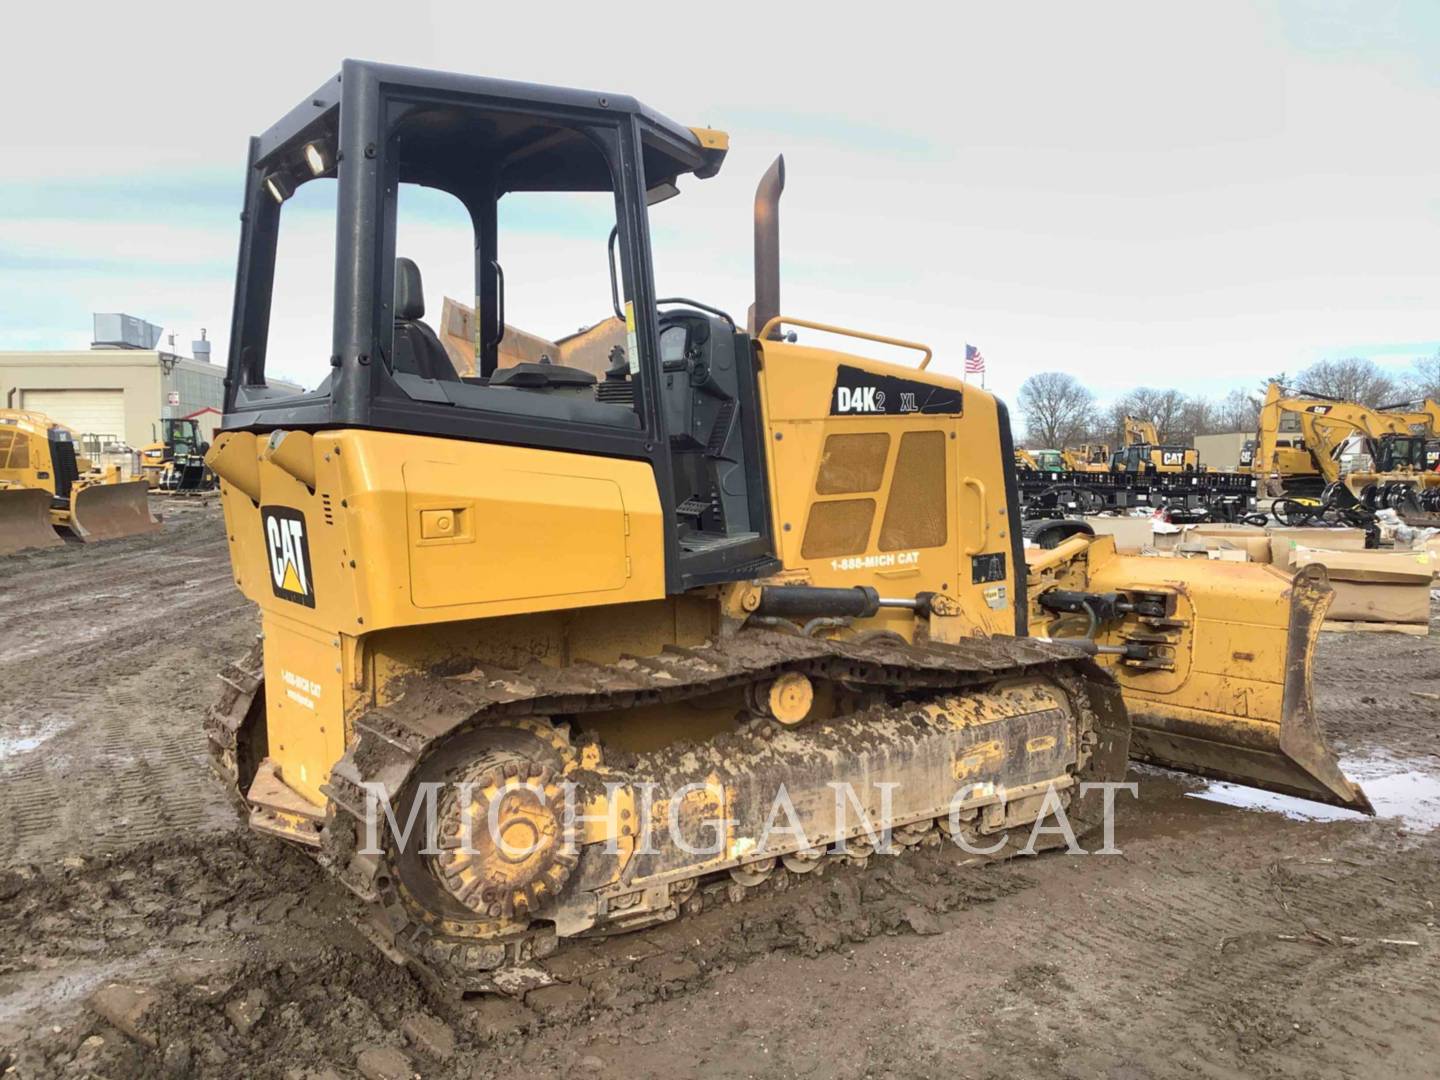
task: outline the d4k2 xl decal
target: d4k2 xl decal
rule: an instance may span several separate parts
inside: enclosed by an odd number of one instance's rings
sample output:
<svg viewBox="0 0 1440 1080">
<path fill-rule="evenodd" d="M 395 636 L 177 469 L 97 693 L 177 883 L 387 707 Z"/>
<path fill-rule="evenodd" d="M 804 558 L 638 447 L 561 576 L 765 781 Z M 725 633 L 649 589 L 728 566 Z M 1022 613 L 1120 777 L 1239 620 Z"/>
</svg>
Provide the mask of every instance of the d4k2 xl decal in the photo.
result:
<svg viewBox="0 0 1440 1080">
<path fill-rule="evenodd" d="M 844 364 L 837 368 L 836 380 L 831 399 L 830 415 L 905 415 L 909 414 L 958 415 L 962 414 L 962 394 L 960 390 L 896 376 L 877 374 Z"/>
</svg>

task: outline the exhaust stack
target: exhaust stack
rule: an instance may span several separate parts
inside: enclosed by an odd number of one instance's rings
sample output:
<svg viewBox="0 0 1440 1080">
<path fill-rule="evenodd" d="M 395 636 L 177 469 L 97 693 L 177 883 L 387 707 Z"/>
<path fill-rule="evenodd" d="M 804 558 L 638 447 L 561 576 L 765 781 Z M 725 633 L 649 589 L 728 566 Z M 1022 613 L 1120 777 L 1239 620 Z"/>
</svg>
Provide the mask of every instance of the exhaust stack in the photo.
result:
<svg viewBox="0 0 1440 1080">
<path fill-rule="evenodd" d="M 754 300 L 749 313 L 749 332 L 756 336 L 769 320 L 780 314 L 780 280 L 778 208 L 785 181 L 784 159 L 780 154 L 759 181 L 754 202 Z"/>
</svg>

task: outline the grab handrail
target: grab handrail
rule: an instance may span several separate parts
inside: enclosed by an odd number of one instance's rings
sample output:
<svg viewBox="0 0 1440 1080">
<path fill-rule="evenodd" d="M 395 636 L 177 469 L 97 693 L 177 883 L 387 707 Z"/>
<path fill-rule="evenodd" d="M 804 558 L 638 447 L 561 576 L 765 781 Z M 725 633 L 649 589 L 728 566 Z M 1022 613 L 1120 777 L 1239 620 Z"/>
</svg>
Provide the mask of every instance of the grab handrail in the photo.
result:
<svg viewBox="0 0 1440 1080">
<path fill-rule="evenodd" d="M 918 370 L 925 370 L 934 353 L 929 346 L 910 341 L 781 315 L 777 315 L 766 322 L 759 335 L 760 341 L 768 340 L 771 332 L 782 323 L 876 342 L 919 351 L 925 355 L 918 366 Z"/>
</svg>

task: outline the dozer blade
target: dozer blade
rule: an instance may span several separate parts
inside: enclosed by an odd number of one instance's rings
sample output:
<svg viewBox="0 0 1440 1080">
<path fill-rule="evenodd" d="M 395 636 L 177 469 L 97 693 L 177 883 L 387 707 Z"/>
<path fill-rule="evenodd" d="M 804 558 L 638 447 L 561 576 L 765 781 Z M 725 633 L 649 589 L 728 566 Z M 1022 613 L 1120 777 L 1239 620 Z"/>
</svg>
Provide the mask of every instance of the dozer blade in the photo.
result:
<svg viewBox="0 0 1440 1080">
<path fill-rule="evenodd" d="M 0 557 L 25 550 L 60 546 L 65 542 L 52 528 L 50 522 L 51 495 L 45 489 L 16 488 L 0 488 Z"/>
<path fill-rule="evenodd" d="M 71 497 L 69 527 L 82 541 L 91 542 L 114 539 L 159 531 L 160 523 L 149 511 L 146 482 L 139 480 L 110 484 L 96 484 L 74 490 Z"/>
<path fill-rule="evenodd" d="M 1174 620 L 1161 620 L 1126 633 L 1131 640 L 1172 641 L 1174 668 L 1150 671 L 1118 663 L 1113 669 L 1133 721 L 1131 758 L 1187 772 L 1370 813 L 1374 810 L 1362 789 L 1345 775 L 1319 727 L 1312 703 L 1311 676 L 1315 645 L 1332 595 L 1323 567 L 1306 568 L 1293 577 L 1271 566 L 1182 559 L 1150 559 L 1120 556 L 1092 576 L 1091 587 L 1172 590 L 1180 597 Z"/>
</svg>

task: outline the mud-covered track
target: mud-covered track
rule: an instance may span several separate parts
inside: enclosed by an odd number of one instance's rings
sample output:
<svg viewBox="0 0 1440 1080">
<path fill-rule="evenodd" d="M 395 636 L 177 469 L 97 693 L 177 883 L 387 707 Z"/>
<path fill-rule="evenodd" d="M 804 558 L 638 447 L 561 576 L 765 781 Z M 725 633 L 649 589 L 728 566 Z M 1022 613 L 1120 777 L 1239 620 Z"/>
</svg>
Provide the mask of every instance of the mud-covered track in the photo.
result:
<svg viewBox="0 0 1440 1080">
<path fill-rule="evenodd" d="M 683 742 L 641 758 L 630 775 L 672 791 L 712 776 L 744 787 L 764 776 L 804 792 L 803 772 L 795 767 L 833 742 L 835 759 L 866 763 L 913 757 L 918 775 L 891 763 L 886 779 L 935 773 L 945 791 L 919 810 L 925 829 L 954 793 L 948 764 L 955 750 L 944 737 L 911 745 L 924 721 L 919 704 L 951 695 L 970 696 L 982 712 L 994 686 L 1035 679 L 1068 699 L 1075 729 L 1048 745 L 1072 748 L 1074 780 L 1119 780 L 1125 772 L 1129 727 L 1117 690 L 1092 662 L 1065 646 L 1013 638 L 969 639 L 957 645 L 909 644 L 887 635 L 867 641 L 840 641 L 748 627 L 695 647 L 672 647 L 655 656 L 625 657 L 615 664 L 529 665 L 520 670 L 479 667 L 460 673 L 409 676 L 396 686 L 396 701 L 355 719 L 351 744 L 324 786 L 331 805 L 320 841 L 321 861 L 373 908 L 373 931 L 391 955 L 403 956 L 448 992 L 514 988 L 504 975 L 553 949 L 555 932 L 490 921 L 502 914 L 499 904 L 472 917 L 432 890 L 428 869 L 414 856 L 393 849 L 380 858 L 356 853 L 369 833 L 367 788 L 378 784 L 404 805 L 404 790 L 422 776 L 453 776 L 469 759 L 457 750 L 468 737 L 522 725 L 543 736 L 552 718 L 620 713 L 767 685 L 775 678 L 800 676 L 868 694 L 881 703 L 839 720 L 779 733 L 770 741 L 742 731 L 695 743 Z M 241 728 L 261 697 L 259 648 L 255 647 L 225 674 L 227 687 L 206 724 L 218 768 L 235 786 L 236 799 L 245 785 Z M 672 867 L 647 855 L 640 859 L 668 898 L 641 926 L 678 916 L 690 888 L 716 869 L 711 860 L 681 860 Z M 597 922 L 591 897 L 551 892 L 520 897 L 544 921 L 617 929 Z M 1099 825 L 1099 796 L 1081 794 L 1070 810 L 1081 830 Z M 1070 780 L 1064 760 L 1042 775 L 1007 774 L 993 778 L 1012 787 L 1032 781 Z M 797 742 L 790 759 L 772 753 L 781 740 Z M 1040 760 L 1021 753 L 1007 768 L 1028 768 Z M 744 819 L 741 802 L 726 809 Z M 822 848 L 838 837 L 822 836 Z"/>
</svg>

